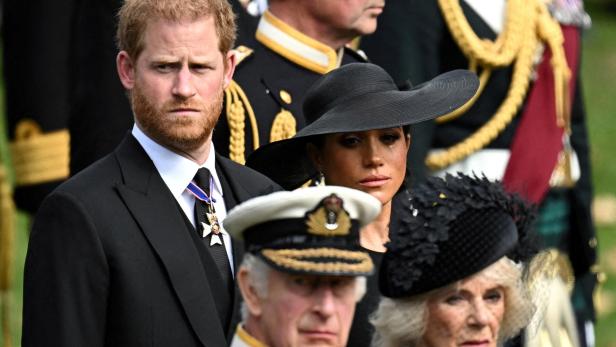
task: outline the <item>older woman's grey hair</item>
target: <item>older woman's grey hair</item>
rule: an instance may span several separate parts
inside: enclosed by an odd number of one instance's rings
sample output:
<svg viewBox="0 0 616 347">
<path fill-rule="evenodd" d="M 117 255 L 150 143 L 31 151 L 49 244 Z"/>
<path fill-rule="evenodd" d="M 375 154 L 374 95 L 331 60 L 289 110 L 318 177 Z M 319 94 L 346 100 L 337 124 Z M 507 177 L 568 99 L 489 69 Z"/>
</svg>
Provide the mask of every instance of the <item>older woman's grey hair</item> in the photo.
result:
<svg viewBox="0 0 616 347">
<path fill-rule="evenodd" d="M 456 289 L 460 284 L 461 280 L 448 286 L 406 298 L 393 299 L 385 297 L 381 299 L 378 309 L 371 317 L 370 321 L 375 326 L 375 334 L 372 343 L 372 347 L 397 347 L 418 346 L 420 341 L 426 330 L 426 323 L 428 319 L 427 303 L 430 298 L 446 290 Z M 505 311 L 500 327 L 498 336 L 499 344 L 516 335 L 529 323 L 535 310 L 527 287 L 523 280 L 521 267 L 506 257 L 502 258 L 475 275 L 503 288 L 504 293 Z"/>
</svg>

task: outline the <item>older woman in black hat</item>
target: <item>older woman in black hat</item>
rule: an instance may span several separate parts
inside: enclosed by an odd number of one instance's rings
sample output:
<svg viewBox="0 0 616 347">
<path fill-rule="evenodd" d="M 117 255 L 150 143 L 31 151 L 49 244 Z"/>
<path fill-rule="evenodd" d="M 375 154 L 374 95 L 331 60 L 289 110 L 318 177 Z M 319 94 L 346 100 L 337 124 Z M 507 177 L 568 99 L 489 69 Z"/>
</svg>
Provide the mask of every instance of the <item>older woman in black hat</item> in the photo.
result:
<svg viewBox="0 0 616 347">
<path fill-rule="evenodd" d="M 268 144 L 253 152 L 247 161 L 247 165 L 267 175 L 286 189 L 295 189 L 311 179 L 331 185 L 347 186 L 369 193 L 381 202 L 382 210 L 379 217 L 361 230 L 361 245 L 369 251 L 375 265 L 379 265 L 388 237 L 392 206 L 397 200 L 406 198 L 405 180 L 407 154 L 411 141 L 409 125 L 432 119 L 449 113 L 464 105 L 475 93 L 478 87 L 478 81 L 475 75 L 469 71 L 459 70 L 444 74 L 416 88 L 400 90 L 386 72 L 376 65 L 366 63 L 345 65 L 321 77 L 307 92 L 303 105 L 303 112 L 308 124 L 292 138 Z M 371 278 L 368 283 L 368 292 L 358 307 L 349 345 L 366 347 L 369 343 L 372 329 L 366 318 L 376 307 L 378 300 L 377 279 Z"/>
<path fill-rule="evenodd" d="M 528 324 L 535 310 L 526 282 L 525 268 L 532 254 L 530 224 L 534 215 L 533 210 L 517 196 L 506 193 L 500 184 L 475 177 L 448 175 L 446 179 L 432 178 L 415 190 L 397 225 L 392 226 L 392 235 L 380 271 L 380 289 L 384 297 L 371 321 L 376 327 L 373 346 L 385 347 L 432 346 L 498 346 L 515 335 Z"/>
</svg>

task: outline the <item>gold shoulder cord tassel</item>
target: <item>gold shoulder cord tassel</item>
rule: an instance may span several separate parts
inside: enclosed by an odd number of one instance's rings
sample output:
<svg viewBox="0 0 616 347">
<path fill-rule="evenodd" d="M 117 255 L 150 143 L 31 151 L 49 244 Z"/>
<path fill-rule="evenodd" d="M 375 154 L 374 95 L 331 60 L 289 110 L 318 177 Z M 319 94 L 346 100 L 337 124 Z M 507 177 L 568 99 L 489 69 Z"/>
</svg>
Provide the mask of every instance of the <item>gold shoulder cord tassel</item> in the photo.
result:
<svg viewBox="0 0 616 347">
<path fill-rule="evenodd" d="M 270 133 L 270 142 L 274 142 L 292 137 L 296 134 L 296 121 L 293 115 L 289 110 L 282 109 L 276 116 L 272 125 Z"/>
<path fill-rule="evenodd" d="M 550 186 L 569 187 L 573 187 L 575 183 L 572 172 L 572 159 L 574 151 L 570 143 L 571 128 L 570 125 L 571 111 L 570 107 L 571 103 L 569 91 L 569 85 L 572 73 L 568 65 L 563 47 L 564 39 L 559 23 L 551 17 L 545 6 L 539 14 L 544 19 L 539 22 L 538 34 L 547 44 L 550 48 L 552 55 L 551 63 L 554 76 L 556 121 L 559 127 L 564 128 L 565 132 L 563 139 L 563 149 L 559 154 L 556 166 L 550 180 Z"/>
<path fill-rule="evenodd" d="M 461 160 L 486 146 L 500 134 L 518 112 L 528 91 L 530 78 L 533 71 L 534 57 L 542 41 L 547 42 L 553 54 L 552 64 L 555 76 L 557 110 L 566 110 L 565 104 L 567 88 L 563 82 L 569 80 L 563 72 L 563 66 L 567 68 L 562 45 L 562 33 L 557 22 L 551 18 L 545 5 L 541 0 L 509 0 L 507 4 L 507 16 L 504 30 L 494 42 L 478 38 L 473 31 L 463 13 L 458 0 L 439 0 L 439 6 L 453 38 L 469 61 L 469 68 L 474 71 L 481 69 L 479 92 L 462 109 L 438 119 L 440 123 L 454 119 L 468 110 L 483 91 L 493 69 L 505 67 L 514 64 L 513 76 L 507 96 L 490 120 L 468 138 L 442 152 L 431 154 L 426 158 L 426 165 L 433 170 L 439 170 Z M 563 115 L 567 112 L 558 112 Z"/>
<path fill-rule="evenodd" d="M 11 331 L 11 320 L 9 315 L 11 311 L 10 302 L 10 290 L 12 286 L 13 253 L 15 230 L 15 207 L 12 200 L 11 188 L 9 184 L 7 174 L 3 165 L 0 163 L 0 315 L 1 327 L 3 334 L 2 338 L 3 346 L 11 347 L 11 339 L 10 335 Z"/>
<path fill-rule="evenodd" d="M 257 122 L 251 105 L 246 95 L 240 86 L 236 82 L 232 80 L 230 84 L 225 91 L 225 95 L 226 115 L 230 133 L 229 146 L 230 159 L 241 164 L 245 164 L 245 119 L 247 114 L 250 121 L 253 141 L 253 149 L 259 148 L 259 135 Z"/>
</svg>

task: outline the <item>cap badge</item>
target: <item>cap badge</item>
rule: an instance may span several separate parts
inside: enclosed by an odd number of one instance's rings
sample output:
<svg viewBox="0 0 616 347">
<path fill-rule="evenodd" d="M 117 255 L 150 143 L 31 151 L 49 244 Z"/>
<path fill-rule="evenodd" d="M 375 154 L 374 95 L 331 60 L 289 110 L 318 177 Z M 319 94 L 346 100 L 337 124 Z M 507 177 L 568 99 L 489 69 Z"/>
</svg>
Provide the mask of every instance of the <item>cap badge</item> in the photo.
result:
<svg viewBox="0 0 616 347">
<path fill-rule="evenodd" d="M 343 209 L 343 200 L 334 194 L 331 195 L 323 199 L 315 209 L 307 213 L 306 224 L 308 228 L 308 232 L 315 235 L 326 236 L 335 236 L 348 235 L 351 225 L 351 221 L 349 215 L 346 210 Z"/>
</svg>

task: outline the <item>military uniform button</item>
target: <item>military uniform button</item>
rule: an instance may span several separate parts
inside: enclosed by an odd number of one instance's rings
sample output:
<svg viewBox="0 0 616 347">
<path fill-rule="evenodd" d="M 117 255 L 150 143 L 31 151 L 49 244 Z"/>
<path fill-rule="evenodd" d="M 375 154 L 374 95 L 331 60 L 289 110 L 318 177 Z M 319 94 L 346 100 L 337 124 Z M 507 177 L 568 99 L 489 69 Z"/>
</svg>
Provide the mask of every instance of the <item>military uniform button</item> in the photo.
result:
<svg viewBox="0 0 616 347">
<path fill-rule="evenodd" d="M 290 94 L 286 91 L 285 90 L 281 90 L 279 94 L 280 97 L 282 101 L 283 101 L 287 104 L 291 104 L 292 100 L 292 98 Z"/>
</svg>

